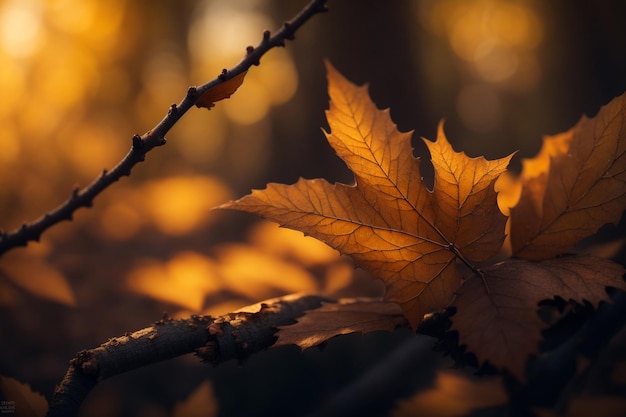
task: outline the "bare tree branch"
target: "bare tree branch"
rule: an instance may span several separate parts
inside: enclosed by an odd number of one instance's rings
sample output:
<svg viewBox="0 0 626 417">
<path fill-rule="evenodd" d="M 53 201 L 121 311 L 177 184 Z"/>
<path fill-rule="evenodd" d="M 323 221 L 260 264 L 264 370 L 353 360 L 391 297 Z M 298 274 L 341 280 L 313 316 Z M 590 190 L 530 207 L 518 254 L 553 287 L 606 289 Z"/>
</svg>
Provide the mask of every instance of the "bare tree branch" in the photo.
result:
<svg viewBox="0 0 626 417">
<path fill-rule="evenodd" d="M 271 346 L 276 341 L 274 334 L 279 326 L 292 323 L 307 310 L 318 308 L 325 302 L 335 301 L 318 295 L 291 295 L 266 301 L 217 318 L 206 316 L 193 316 L 187 319 L 175 320 L 165 317 L 151 326 L 141 330 L 111 339 L 97 348 L 81 351 L 72 360 L 64 378 L 53 394 L 47 416 L 75 416 L 85 398 L 98 382 L 143 366 L 159 362 L 193 352 L 204 361 L 215 365 L 233 359 L 243 360 L 248 356 Z"/>
<path fill-rule="evenodd" d="M 298 29 L 315 14 L 326 11 L 326 0 L 313 0 L 292 19 L 284 23 L 283 27 L 273 34 L 266 30 L 261 41 L 256 47 L 249 46 L 246 50 L 246 56 L 235 66 L 229 70 L 225 69 L 214 79 L 198 87 L 190 87 L 186 95 L 178 105 L 172 104 L 164 118 L 152 129 L 142 135 L 134 135 L 132 139 L 132 147 L 125 157 L 110 171 L 105 170 L 93 182 L 83 189 L 74 189 L 70 197 L 59 206 L 30 223 L 25 223 L 19 228 L 11 232 L 0 231 L 0 255 L 15 247 L 25 246 L 31 241 L 38 241 L 42 233 L 54 225 L 65 220 L 71 220 L 75 211 L 82 207 L 91 207 L 95 197 L 123 176 L 129 176 L 134 166 L 145 159 L 146 154 L 154 148 L 166 144 L 165 136 L 178 121 L 197 101 L 207 90 L 232 78 L 248 70 L 251 66 L 260 64 L 261 57 L 272 48 L 285 46 L 285 40 L 293 40 Z"/>
</svg>

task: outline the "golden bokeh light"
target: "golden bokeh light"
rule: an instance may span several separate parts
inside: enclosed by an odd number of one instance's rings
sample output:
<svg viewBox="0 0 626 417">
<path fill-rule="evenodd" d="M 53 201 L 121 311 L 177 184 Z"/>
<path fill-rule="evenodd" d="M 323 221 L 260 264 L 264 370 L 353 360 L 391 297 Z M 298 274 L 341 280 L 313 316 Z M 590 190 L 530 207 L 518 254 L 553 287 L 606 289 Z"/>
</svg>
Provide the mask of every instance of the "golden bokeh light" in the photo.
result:
<svg viewBox="0 0 626 417">
<path fill-rule="evenodd" d="M 298 76 L 296 68 L 292 58 L 286 49 L 279 49 L 272 52 L 271 59 L 264 60 L 262 68 L 259 72 L 261 84 L 264 86 L 266 93 L 273 105 L 277 105 L 285 103 L 291 99 L 297 90 L 298 82 Z"/>
<path fill-rule="evenodd" d="M 140 7 L 125 0 L 6 0 L 0 4 L 0 78 L 0 121 L 4 127 L 0 135 L 0 196 L 3 210 L 8 213 L 3 229 L 12 229 L 61 203 L 75 186 L 84 187 L 106 169 L 110 169 L 127 154 L 132 134 L 148 130 L 162 119 L 171 104 L 183 98 L 189 86 L 206 82 L 244 57 L 247 45 L 259 43 L 265 30 L 275 28 L 262 1 L 240 4 L 207 0 L 198 2 L 197 11 L 177 18 L 186 19 L 187 43 L 167 36 L 157 39 L 148 35 L 152 25 L 142 17 Z M 168 139 L 167 154 L 149 155 L 156 161 L 133 170 L 133 176 L 116 184 L 96 199 L 93 211 L 75 217 L 78 227 L 90 226 L 87 234 L 100 240 L 95 245 L 122 245 L 143 239 L 154 232 L 178 238 L 210 226 L 221 213 L 210 209 L 233 197 L 227 184 L 211 175 L 215 161 L 246 178 L 262 169 L 272 129 L 267 112 L 291 99 L 298 87 L 298 76 L 289 50 L 276 49 L 263 57 L 262 66 L 252 68 L 239 92 L 210 111 L 193 109 L 176 125 Z M 272 225 L 267 236 L 242 246 L 228 245 L 211 257 L 194 252 L 171 252 L 167 260 L 151 260 L 134 266 L 128 276 L 127 289 L 192 310 L 247 303 L 264 295 L 275 296 L 290 292 L 345 288 L 352 277 L 335 251 L 310 238 L 283 236 Z M 34 268 L 58 287 L 59 294 L 40 295 L 68 305 L 75 302 L 62 270 L 43 254 Z M 21 287 L 38 295 L 38 289 L 20 282 L 19 273 L 6 280 L 9 288 Z M 230 294 L 205 307 L 203 297 L 219 288 Z M 57 233 L 53 239 L 64 240 L 65 234 Z"/>
<path fill-rule="evenodd" d="M 100 224 L 103 232 L 107 237 L 117 240 L 126 240 L 135 236 L 139 232 L 143 222 L 140 214 L 136 208 L 125 202 L 119 201 L 112 204 L 105 208 L 100 220 Z"/>
<path fill-rule="evenodd" d="M 214 278 L 216 273 L 214 263 L 206 257 L 200 254 L 192 252 L 181 252 L 165 263 L 155 260 L 147 260 L 140 263 L 128 272 L 126 283 L 130 290 L 160 300 L 179 305 L 196 313 L 201 311 L 206 295 L 217 291 L 222 287 Z"/>
<path fill-rule="evenodd" d="M 314 275 L 299 266 L 276 257 L 270 257 L 267 253 L 249 245 L 237 244 L 220 246 L 218 255 L 220 275 L 226 288 L 236 293 L 244 296 L 252 300 L 259 300 L 290 293 L 299 292 L 315 291 L 318 287 Z"/>
<path fill-rule="evenodd" d="M 213 317 L 217 317 L 237 310 L 243 307 L 248 305 L 251 301 L 245 298 L 238 298 L 235 296 L 230 298 L 226 301 L 217 303 L 209 305 L 203 310 L 202 314 L 208 315 Z M 189 317 L 189 313 L 184 311 L 180 313 L 180 317 Z"/>
<path fill-rule="evenodd" d="M 463 87 L 457 97 L 457 112 L 459 116 L 469 128 L 477 132 L 484 132 L 489 131 L 498 125 L 501 119 L 501 108 L 500 99 L 496 91 L 489 84 L 468 84 Z"/>
<path fill-rule="evenodd" d="M 155 123 L 155 118 L 163 115 L 163 110 L 169 107 L 188 87 L 188 83 L 185 67 L 182 60 L 180 48 L 173 44 L 166 43 L 159 46 L 158 50 L 154 51 L 143 66 L 142 80 L 143 88 L 135 98 L 135 110 L 141 122 L 150 125 Z"/>
<path fill-rule="evenodd" d="M 8 119 L 11 117 L 16 105 L 21 101 L 26 84 L 26 78 L 21 65 L 15 60 L 0 52 L 0 91 L 2 91 L 3 98 L 0 102 L 0 119 Z"/>
<path fill-rule="evenodd" d="M 6 278 L 12 283 L 39 297 L 69 306 L 75 306 L 77 302 L 73 291 L 63 272 L 46 257 L 51 250 L 50 243 L 44 242 L 30 245 L 25 250 L 6 253 L 0 266 L 0 277 Z"/>
<path fill-rule="evenodd" d="M 233 59 L 240 59 L 245 48 L 249 43 L 260 39 L 262 32 L 273 27 L 272 21 L 264 14 L 254 9 L 249 2 L 243 3 L 206 0 L 198 3 L 198 10 L 195 14 L 196 18 L 189 31 L 188 42 L 190 53 L 214 71 L 220 71 L 218 58 L 229 56 Z"/>
<path fill-rule="evenodd" d="M 255 81 L 253 77 L 249 76 L 245 84 L 237 94 L 233 95 L 230 99 L 225 101 L 223 105 L 226 116 L 233 122 L 243 125 L 250 125 L 262 120 L 269 110 L 270 103 L 268 98 L 265 93 L 263 86 L 257 81 Z"/>
<path fill-rule="evenodd" d="M 182 252 L 165 261 L 153 259 L 138 263 L 126 277 L 126 287 L 139 294 L 178 305 L 185 308 L 174 315 L 183 317 L 202 309 L 203 314 L 218 315 L 235 310 L 256 301 L 293 293 L 312 292 L 323 292 L 327 294 L 334 294 L 347 288 L 354 282 L 354 269 L 351 261 L 323 243 L 296 231 L 280 228 L 274 223 L 261 221 L 250 229 L 247 241 L 243 243 L 223 243 L 213 248 L 210 256 L 194 252 Z M 127 210 L 123 207 L 111 206 L 111 210 Z"/>
<path fill-rule="evenodd" d="M 117 140 L 118 136 L 118 132 L 116 131 L 103 120 L 99 121 L 95 120 L 82 120 L 76 125 L 70 124 L 61 129 L 62 132 L 66 133 L 65 140 L 59 144 L 59 148 L 67 159 L 72 164 L 80 178 L 91 179 L 96 175 L 101 167 L 108 167 L 114 165 L 127 148 L 127 144 Z"/>
<path fill-rule="evenodd" d="M 528 2 L 514 2 L 507 0 L 474 0 L 468 1 L 450 0 L 433 2 L 423 1 L 418 13 L 424 13 L 423 24 L 432 31 L 447 38 L 454 52 L 461 58 L 476 65 L 487 67 L 494 66 L 485 74 L 499 81 L 503 81 L 513 76 L 516 71 L 516 62 L 523 53 L 531 52 L 539 45 L 542 38 L 543 28 L 539 18 Z"/>
<path fill-rule="evenodd" d="M 274 26 L 265 15 L 256 11 L 249 4 L 245 5 L 231 2 L 204 1 L 189 32 L 188 43 L 189 51 L 193 60 L 193 77 L 206 77 L 206 74 L 219 74 L 226 64 L 233 65 L 241 59 L 246 45 L 259 42 L 264 31 Z M 295 94 L 298 82 L 295 66 L 288 51 L 281 49 L 263 57 L 263 65 L 251 69 L 246 77 L 246 81 L 235 95 L 223 104 L 226 116 L 234 123 L 249 125 L 261 121 L 272 107 L 286 102 Z"/>
<path fill-rule="evenodd" d="M 457 111 L 465 126 L 476 132 L 483 133 L 497 129 L 500 125 L 502 117 L 501 106 L 501 97 L 504 93 L 515 92 L 525 92 L 537 86 L 541 76 L 541 67 L 538 60 L 538 49 L 542 41 L 544 29 L 542 20 L 535 3 L 527 0 L 520 1 L 504 0 L 420 0 L 415 9 L 416 15 L 422 26 L 435 35 L 445 40 L 455 60 L 456 72 L 461 87 L 457 99 Z"/>
<path fill-rule="evenodd" d="M 228 134 L 228 126 L 221 117 L 207 117 L 205 110 L 188 112 L 184 119 L 180 121 L 176 128 L 178 135 L 176 142 L 177 149 L 181 156 L 193 166 L 210 166 L 212 162 L 219 159 L 222 155 L 222 151 Z M 219 112 L 223 109 L 220 107 L 210 111 Z"/>
<path fill-rule="evenodd" d="M 354 265 L 350 262 L 335 262 L 328 265 L 325 276 L 324 292 L 328 294 L 334 294 L 348 287 L 354 280 Z"/>
<path fill-rule="evenodd" d="M 249 241 L 270 253 L 289 259 L 293 259 L 304 265 L 322 264 L 338 260 L 340 256 L 339 252 L 322 242 L 309 236 L 304 236 L 301 232 L 285 228 L 280 228 L 277 223 L 265 221 L 258 221 L 249 233 Z"/>
<path fill-rule="evenodd" d="M 11 0 L 4 3 L 0 10 L 0 44 L 4 52 L 15 58 L 26 58 L 37 52 L 42 45 L 44 39 L 42 27 L 42 14 L 44 5 L 38 0 Z"/>
<path fill-rule="evenodd" d="M 145 211 L 152 219 L 160 231 L 167 234 L 178 235 L 187 233 L 205 224 L 211 213 L 211 208 L 230 198 L 230 192 L 222 182 L 210 177 L 196 176 L 172 177 L 154 181 L 145 186 L 142 191 Z"/>
<path fill-rule="evenodd" d="M 467 376 L 459 371 L 450 370 L 437 372 L 434 387 L 419 392 L 411 398 L 401 401 L 393 413 L 393 417 L 407 417 L 419 415 L 427 415 L 435 417 L 463 416 L 471 412 L 472 410 L 506 403 L 508 396 L 500 379 L 496 378 L 477 379 Z M 419 409 L 419 414 L 414 412 Z"/>
<path fill-rule="evenodd" d="M 243 125 L 247 125 L 259 122 L 265 117 L 272 106 L 282 104 L 289 100 L 296 92 L 298 81 L 294 64 L 285 50 L 277 50 L 269 59 L 264 58 L 263 66 L 259 69 L 250 71 L 241 90 L 230 99 L 224 102 L 224 107 L 226 114 L 232 121 Z"/>
<path fill-rule="evenodd" d="M 54 27 L 69 34 L 84 36 L 88 32 L 92 32 L 92 35 L 86 35 L 92 37 L 94 33 L 101 34 L 97 37 L 108 37 L 117 29 L 123 14 L 123 0 L 109 0 L 107 6 L 102 5 L 102 2 L 95 0 L 84 0 L 80 1 L 70 0 L 48 0 L 49 18 Z M 107 13 L 107 18 L 105 22 L 101 21 L 100 15 L 105 12 Z"/>
<path fill-rule="evenodd" d="M 3 172 L 8 163 L 18 158 L 21 149 L 19 137 L 19 133 L 13 124 L 8 123 L 3 126 L 2 132 L 0 132 L 0 147 L 2 148 L 2 152 L 0 152 L 0 172 Z"/>
</svg>

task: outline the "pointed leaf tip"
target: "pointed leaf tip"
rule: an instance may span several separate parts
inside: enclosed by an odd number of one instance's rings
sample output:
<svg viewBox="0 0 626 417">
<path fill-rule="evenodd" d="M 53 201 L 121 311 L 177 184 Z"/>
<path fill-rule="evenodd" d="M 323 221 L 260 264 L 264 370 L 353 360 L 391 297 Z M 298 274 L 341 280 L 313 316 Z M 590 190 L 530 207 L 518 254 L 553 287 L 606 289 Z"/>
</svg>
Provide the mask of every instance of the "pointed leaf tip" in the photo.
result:
<svg viewBox="0 0 626 417">
<path fill-rule="evenodd" d="M 525 160 L 520 178 L 522 189 L 520 200 L 511 210 L 511 239 L 514 257 L 533 260 L 548 259 L 563 253 L 585 238 L 595 234 L 599 228 L 608 223 L 618 223 L 626 207 L 626 93 L 602 107 L 594 118 L 584 117 L 569 131 L 545 138 L 540 152 L 533 158 Z"/>
<path fill-rule="evenodd" d="M 473 261 L 485 259 L 497 253 L 504 237 L 505 218 L 498 210 L 493 182 L 506 167 L 509 158 L 489 162 L 483 158 L 473 158 L 454 152 L 440 129 L 440 138 L 431 148 L 438 171 L 438 184 L 432 192 L 423 183 L 418 159 L 414 157 L 410 133 L 399 132 L 388 111 L 378 109 L 369 96 L 366 85 L 359 87 L 346 79 L 327 61 L 330 107 L 326 113 L 330 130 L 326 135 L 330 144 L 356 177 L 356 185 L 331 184 L 324 180 L 300 180 L 294 185 L 269 184 L 265 190 L 257 190 L 237 201 L 229 203 L 228 207 L 259 214 L 286 227 L 301 231 L 352 257 L 358 266 L 368 270 L 387 285 L 386 300 L 399 304 L 412 326 L 416 328 L 426 313 L 443 308 L 449 304 L 461 282 L 461 275 L 455 263 L 459 255 Z"/>
</svg>

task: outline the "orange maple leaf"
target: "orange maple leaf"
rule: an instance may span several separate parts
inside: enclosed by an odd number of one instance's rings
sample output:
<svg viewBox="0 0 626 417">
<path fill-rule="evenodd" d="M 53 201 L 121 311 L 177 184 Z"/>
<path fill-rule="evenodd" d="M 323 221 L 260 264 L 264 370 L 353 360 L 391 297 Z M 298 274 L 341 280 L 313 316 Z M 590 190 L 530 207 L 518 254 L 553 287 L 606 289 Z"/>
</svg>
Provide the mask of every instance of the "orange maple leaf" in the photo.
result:
<svg viewBox="0 0 626 417">
<path fill-rule="evenodd" d="M 332 66 L 328 65 L 330 108 L 326 114 L 332 133 L 325 133 L 329 142 L 355 175 L 356 185 L 331 184 L 322 179 L 308 180 L 301 179 L 294 185 L 269 184 L 265 190 L 255 190 L 249 195 L 221 206 L 257 213 L 284 226 L 304 232 L 353 257 L 357 263 L 385 282 L 387 289 L 385 300 L 399 303 L 412 326 L 416 327 L 427 312 L 447 306 L 461 283 L 461 275 L 456 265 L 458 258 L 467 263 L 487 260 L 498 252 L 504 238 L 505 216 L 498 211 L 493 183 L 506 168 L 510 157 L 491 161 L 454 152 L 440 125 L 436 142 L 425 141 L 431 153 L 435 171 L 434 191 L 428 190 L 421 178 L 419 160 L 414 157 L 410 141 L 411 133 L 399 133 L 387 110 L 380 111 L 369 98 L 366 86 L 358 87 L 341 76 Z"/>
<path fill-rule="evenodd" d="M 536 315 L 538 302 L 558 295 L 564 299 L 580 302 L 587 301 L 595 305 L 608 298 L 605 288 L 609 286 L 626 289 L 623 278 L 624 268 L 608 260 L 583 256 L 570 256 L 554 259 L 583 239 L 593 234 L 606 223 L 617 223 L 626 207 L 626 94 L 603 106 L 595 118 L 582 118 L 575 127 L 566 132 L 545 138 L 538 156 L 523 161 L 523 169 L 520 176 L 508 183 L 508 187 L 521 195 L 510 199 L 516 202 L 510 210 L 510 226 L 512 253 L 514 257 L 527 260 L 509 260 L 482 270 L 479 279 L 469 279 L 462 287 L 455 302 L 457 313 L 453 319 L 453 328 L 459 331 L 459 340 L 481 359 L 506 368 L 523 380 L 525 360 L 528 355 L 536 353 L 542 330 L 547 326 Z"/>
<path fill-rule="evenodd" d="M 511 209 L 511 239 L 513 256 L 533 260 L 548 259 L 561 254 L 583 239 L 594 234 L 603 224 L 619 222 L 626 205 L 626 95 L 622 95 L 601 109 L 595 118 L 584 117 L 569 131 L 544 139 L 543 146 L 536 158 L 523 161 L 523 169 L 520 179 L 522 191 L 519 203 Z"/>
<path fill-rule="evenodd" d="M 357 332 L 364 334 L 374 331 L 392 331 L 399 327 L 406 327 L 406 320 L 397 304 L 373 299 L 343 299 L 335 303 L 324 302 L 321 307 L 308 312 L 302 317 L 298 319 L 296 324 L 279 327 L 278 339 L 274 346 L 294 344 L 304 349 L 319 345 L 335 336 Z"/>
<path fill-rule="evenodd" d="M 626 205 L 626 130 L 624 123 L 625 95 L 604 107 L 594 119 L 583 119 L 570 131 L 546 140 L 543 149 L 535 159 L 524 161 L 524 169 L 519 179 L 507 178 L 509 186 L 520 194 L 507 201 L 519 201 L 510 211 L 513 254 L 516 258 L 480 269 L 475 265 L 492 259 L 503 246 L 506 217 L 498 208 L 495 184 L 508 165 L 511 156 L 491 161 L 455 152 L 447 140 L 440 123 L 436 142 L 425 141 L 431 155 L 435 176 L 433 191 L 427 188 L 421 179 L 419 159 L 414 158 L 409 133 L 399 133 L 387 110 L 379 110 L 369 98 L 366 87 L 353 85 L 328 64 L 330 106 L 327 117 L 331 132 L 326 134 L 328 141 L 355 175 L 355 185 L 331 184 L 324 180 L 300 180 L 294 185 L 271 184 L 240 199 L 220 206 L 252 212 L 322 240 L 351 258 L 386 284 L 386 300 L 398 303 L 414 329 L 426 313 L 452 304 L 458 308 L 452 323 L 460 335 L 460 342 L 481 359 L 508 370 L 522 380 L 526 358 L 536 352 L 544 325 L 537 316 L 537 302 L 557 295 L 567 300 L 588 301 L 595 305 L 608 298 L 605 288 L 609 286 L 626 289 L 623 278 L 624 268 L 610 261 L 584 256 L 554 257 L 609 222 L 617 222 Z M 461 270 L 470 273 L 464 284 Z M 327 331 L 319 337 L 330 337 Z"/>
<path fill-rule="evenodd" d="M 573 300 L 581 303 L 586 300 L 597 306 L 600 301 L 608 299 L 605 287 L 610 286 L 626 289 L 622 277 L 625 271 L 620 265 L 605 259 L 587 256 L 569 256 L 537 262 L 510 259 L 483 269 L 479 280 L 476 276 L 467 280 L 459 291 L 454 303 L 458 311 L 453 318 L 453 328 L 459 332 L 459 343 L 464 345 L 482 361 L 488 361 L 496 366 L 506 368 L 520 380 L 524 379 L 525 363 L 528 356 L 537 352 L 542 330 L 548 326 L 538 318 L 538 302 L 558 296 L 566 300 Z"/>
</svg>

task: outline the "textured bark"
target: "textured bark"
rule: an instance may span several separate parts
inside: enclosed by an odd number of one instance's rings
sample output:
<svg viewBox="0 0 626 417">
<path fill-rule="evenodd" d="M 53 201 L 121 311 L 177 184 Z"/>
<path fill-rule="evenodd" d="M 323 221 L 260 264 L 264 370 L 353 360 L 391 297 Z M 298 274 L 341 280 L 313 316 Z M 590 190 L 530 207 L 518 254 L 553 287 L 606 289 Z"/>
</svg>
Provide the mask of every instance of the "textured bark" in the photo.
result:
<svg viewBox="0 0 626 417">
<path fill-rule="evenodd" d="M 279 326 L 292 323 L 307 310 L 319 307 L 323 301 L 332 301 L 317 295 L 292 295 L 266 301 L 217 318 L 206 316 L 193 316 L 188 319 L 175 320 L 165 317 L 147 328 L 119 337 L 113 338 L 96 348 L 79 352 L 72 360 L 63 380 L 57 388 L 51 400 L 48 416 L 76 416 L 80 406 L 90 391 L 101 381 L 137 368 L 194 352 L 204 361 L 215 365 L 231 359 L 243 360 L 251 354 L 267 348 L 275 342 L 274 334 Z"/>
</svg>

